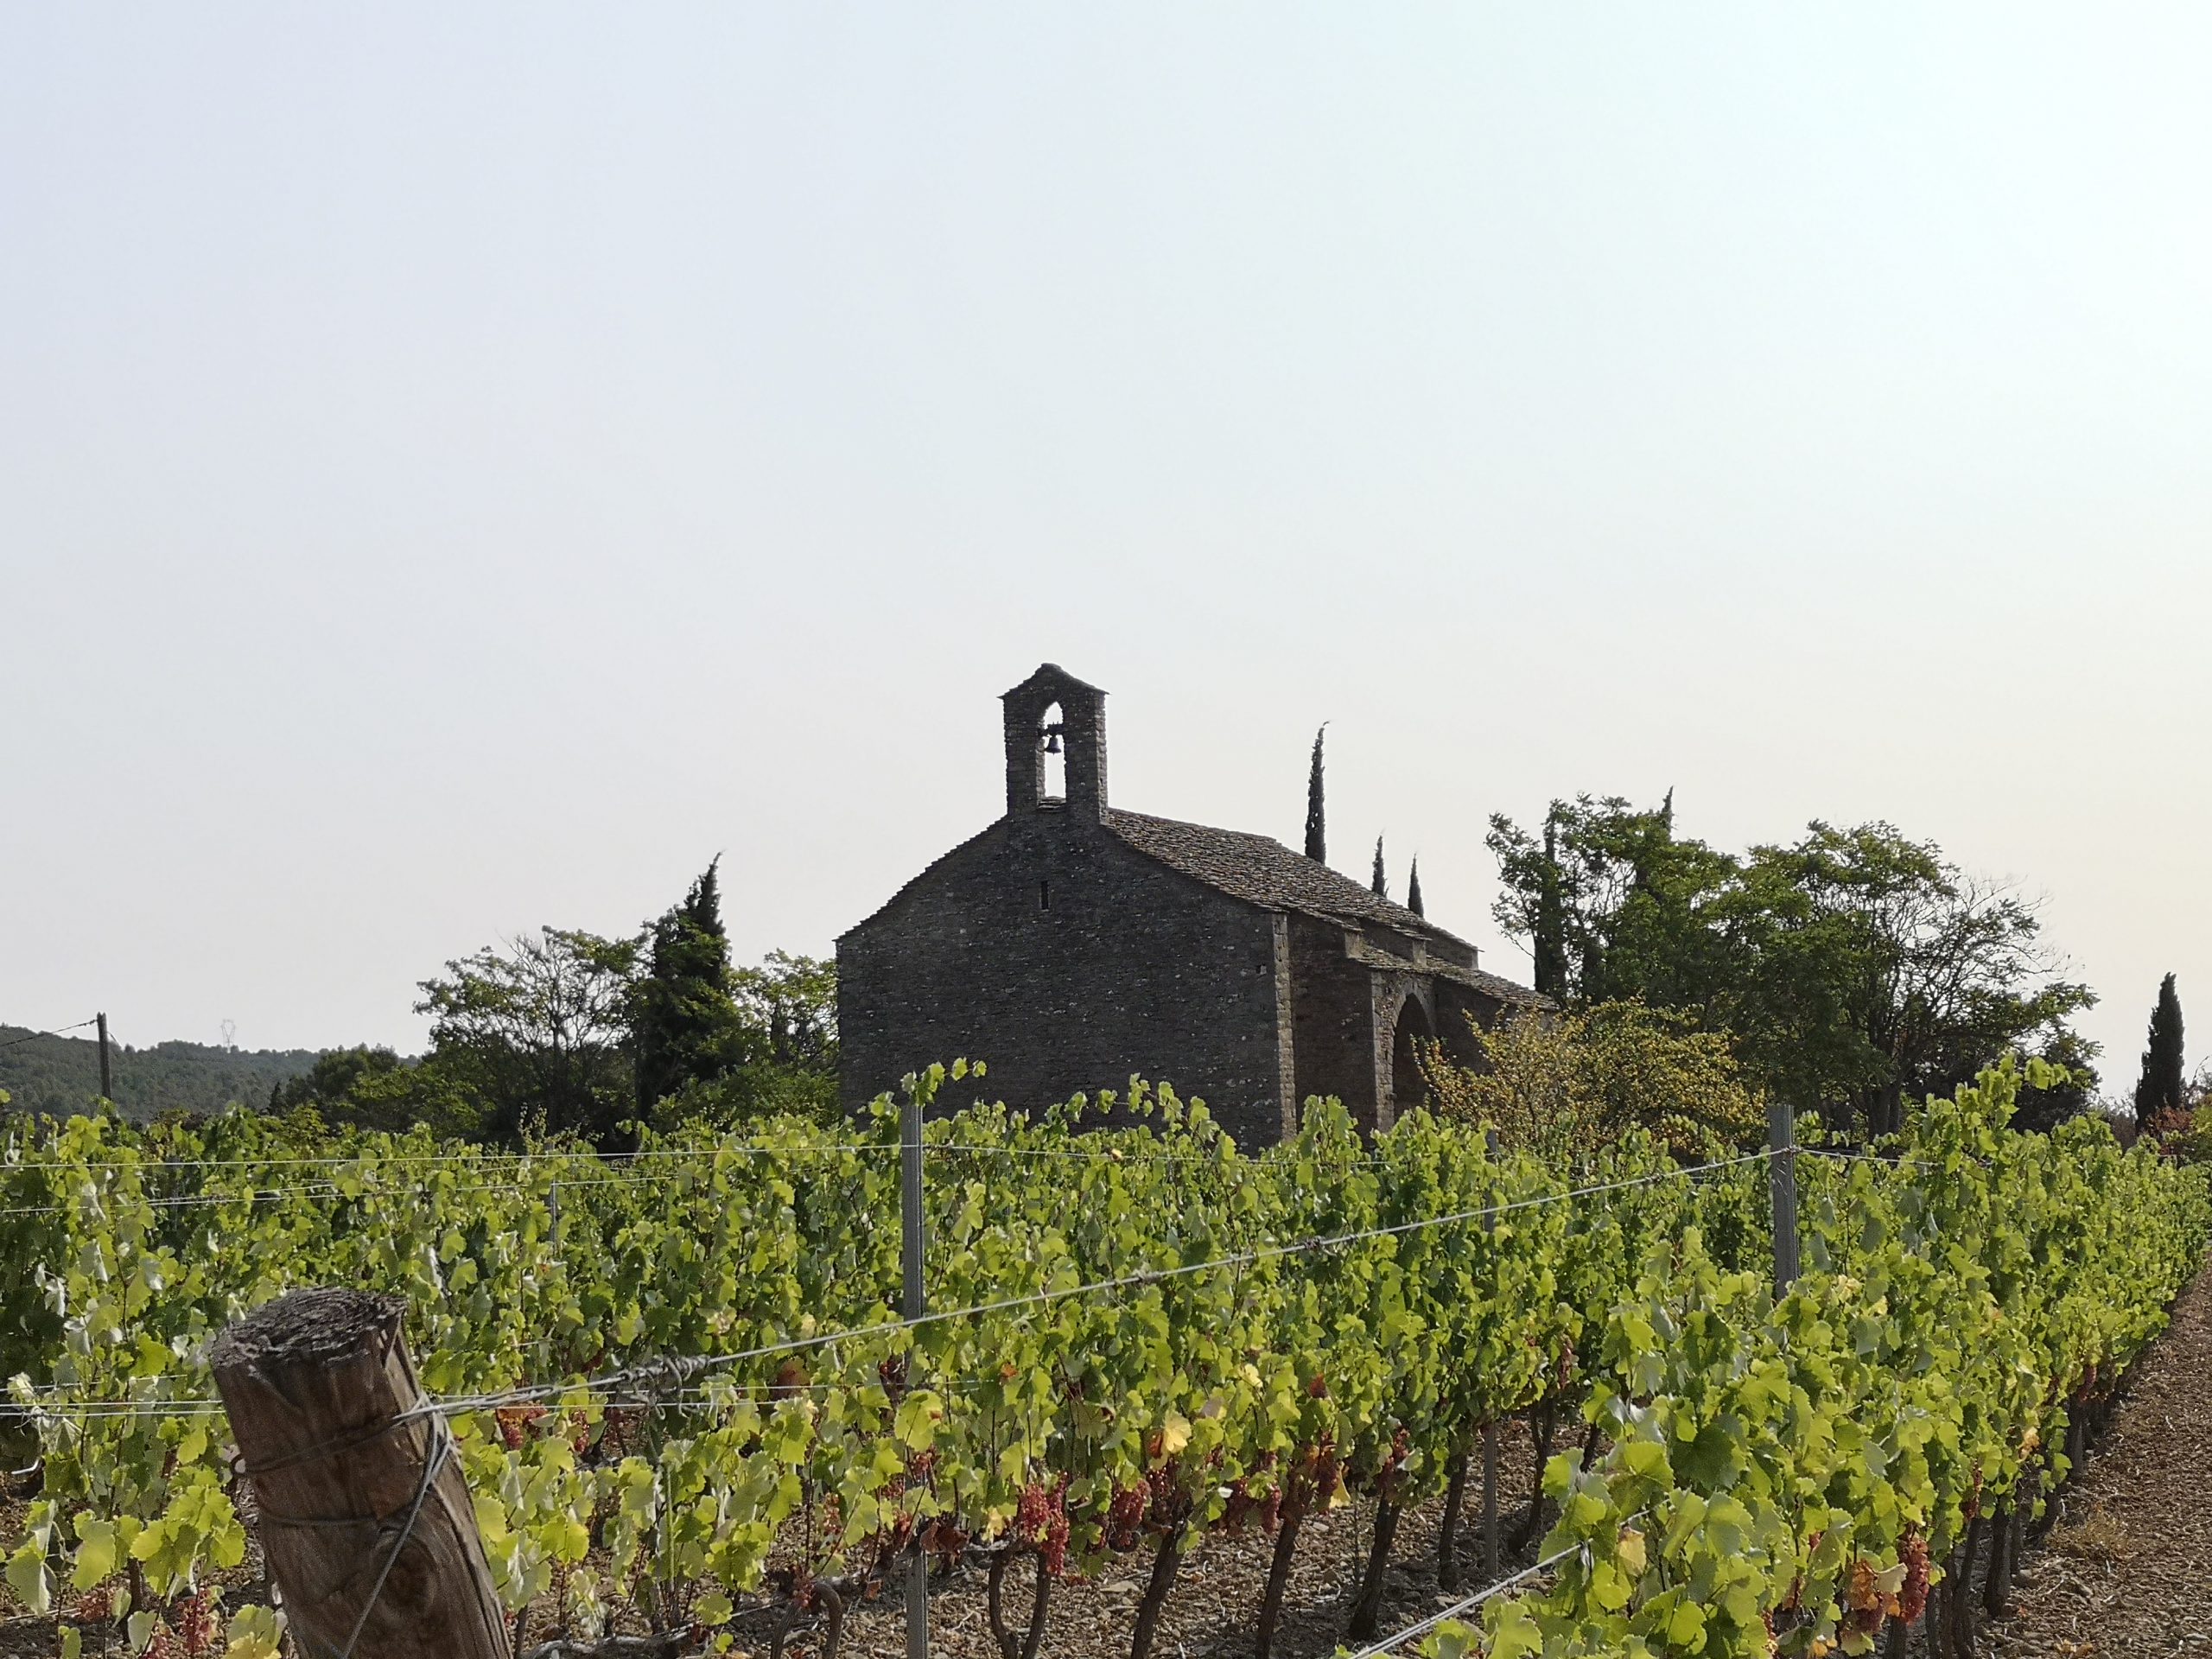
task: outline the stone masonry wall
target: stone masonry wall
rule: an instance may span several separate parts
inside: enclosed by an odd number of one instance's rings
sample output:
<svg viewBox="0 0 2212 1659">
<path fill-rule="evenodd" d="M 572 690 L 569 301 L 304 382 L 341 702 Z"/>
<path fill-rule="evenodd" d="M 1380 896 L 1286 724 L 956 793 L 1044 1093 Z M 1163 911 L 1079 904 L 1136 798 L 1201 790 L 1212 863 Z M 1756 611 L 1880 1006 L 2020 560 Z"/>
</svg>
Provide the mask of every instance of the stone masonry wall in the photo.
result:
<svg viewBox="0 0 2212 1659">
<path fill-rule="evenodd" d="M 1344 926 L 1301 915 L 1288 918 L 1292 951 L 1293 1034 L 1295 1059 L 1294 1096 L 1300 1107 L 1310 1098 L 1334 1096 L 1341 1100 L 1364 1128 L 1374 1128 L 1376 1103 L 1370 969 L 1347 957 Z"/>
<path fill-rule="evenodd" d="M 963 1056 L 988 1062 L 985 1082 L 947 1101 L 955 1107 L 976 1096 L 1030 1109 L 1103 1087 L 1122 1090 L 1133 1071 L 1200 1097 L 1241 1144 L 1267 1144 L 1281 1133 L 1274 919 L 1141 855 L 1083 813 L 1044 808 L 1010 815 L 946 856 L 838 943 L 842 1094 L 853 1110 L 919 1065 Z"/>
</svg>

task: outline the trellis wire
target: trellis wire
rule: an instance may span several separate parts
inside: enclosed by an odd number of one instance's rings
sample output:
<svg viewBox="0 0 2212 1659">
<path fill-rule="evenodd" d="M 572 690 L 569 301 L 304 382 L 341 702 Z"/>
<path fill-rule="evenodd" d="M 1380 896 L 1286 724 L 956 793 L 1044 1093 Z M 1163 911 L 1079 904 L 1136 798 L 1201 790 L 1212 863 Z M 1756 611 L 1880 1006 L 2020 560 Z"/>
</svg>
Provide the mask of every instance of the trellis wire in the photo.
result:
<svg viewBox="0 0 2212 1659">
<path fill-rule="evenodd" d="M 1230 1269 L 1287 1255 L 1414 1233 L 1434 1227 L 1483 1220 L 1609 1192 L 1630 1190 L 1767 1160 L 1772 1153 L 1764 1151 L 1613 1182 L 1601 1183 L 1501 1205 L 1493 1205 L 1347 1233 L 1316 1236 L 1173 1267 L 1145 1270 L 1023 1295 L 776 1342 L 728 1354 L 658 1359 L 615 1371 L 584 1384 L 597 1388 L 666 1386 L 711 1370 L 762 1358 L 826 1347 L 842 1342 L 876 1338 L 936 1324 L 1048 1304 L 1100 1293 L 1140 1288 L 1198 1274 Z M 576 1383 L 536 1384 L 496 1394 L 428 1401 L 413 1409 L 414 1414 L 489 1409 L 555 1398 Z"/>
<path fill-rule="evenodd" d="M 1411 1233 L 1458 1223 L 1488 1222 L 1507 1214 L 1703 1175 L 1767 1160 L 1773 1153 L 1765 1151 L 1516 1200 L 1343 1234 L 1317 1235 L 1172 1268 L 1152 1269 L 1038 1293 L 763 1344 L 729 1354 L 662 1357 L 592 1378 L 530 1385 L 497 1393 L 432 1399 L 414 1408 L 410 1415 L 444 1414 L 541 1403 L 582 1393 L 610 1403 L 750 1360 L 877 1338 L 942 1322 L 1048 1304 L 1103 1292 L 1141 1287 L 1208 1271 L 1224 1270 L 1288 1255 Z M 19 1407 L 74 1417 L 179 1415 L 220 1409 L 219 1402 L 200 1399 L 163 1402 L 65 1401 L 43 1392 L 30 1400 L 13 1402 Z"/>
<path fill-rule="evenodd" d="M 1346 1656 L 1346 1659 L 1376 1659 L 1406 1643 L 1483 1605 L 1505 1591 L 1557 1565 L 1586 1547 L 1580 1541 L 1564 1548 L 1427 1617 Z M 1624 1518 L 1620 1523 L 1624 1529 L 1645 1518 L 1650 1510 L 1647 1508 Z"/>
</svg>

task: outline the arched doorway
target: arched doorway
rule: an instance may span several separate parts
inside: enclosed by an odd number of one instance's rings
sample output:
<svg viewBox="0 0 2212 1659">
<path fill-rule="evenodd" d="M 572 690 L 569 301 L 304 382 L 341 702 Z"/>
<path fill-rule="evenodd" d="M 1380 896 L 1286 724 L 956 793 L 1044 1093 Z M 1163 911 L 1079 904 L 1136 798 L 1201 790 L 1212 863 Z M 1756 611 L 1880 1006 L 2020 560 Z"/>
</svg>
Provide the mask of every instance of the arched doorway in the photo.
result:
<svg viewBox="0 0 2212 1659">
<path fill-rule="evenodd" d="M 1433 1023 L 1418 997 L 1409 993 L 1402 1001 L 1396 1019 L 1392 1044 L 1392 1118 L 1427 1104 L 1430 1091 L 1421 1068 L 1416 1046 L 1434 1040 Z"/>
</svg>

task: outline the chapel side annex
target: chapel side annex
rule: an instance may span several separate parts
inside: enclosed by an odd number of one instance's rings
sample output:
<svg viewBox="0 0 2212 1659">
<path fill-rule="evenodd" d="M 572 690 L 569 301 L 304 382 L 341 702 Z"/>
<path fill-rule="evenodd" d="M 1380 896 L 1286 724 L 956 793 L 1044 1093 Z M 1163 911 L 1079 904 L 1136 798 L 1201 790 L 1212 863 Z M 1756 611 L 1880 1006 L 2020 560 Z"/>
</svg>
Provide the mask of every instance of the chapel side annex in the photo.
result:
<svg viewBox="0 0 2212 1659">
<path fill-rule="evenodd" d="M 1489 1027 L 1507 1010 L 1548 1006 L 1535 992 L 1479 969 L 1476 947 L 1273 838 L 1125 811 L 1109 805 L 1103 692 L 1048 663 L 1002 696 L 1007 808 L 1003 817 L 934 862 L 837 942 L 842 1098 L 855 1111 L 918 1066 L 963 1056 L 988 1063 L 988 1094 L 1022 1109 L 1125 1084 L 1134 1072 L 1199 1097 L 1242 1145 L 1266 1144 L 1294 1132 L 1300 1102 L 1318 1095 L 1340 1097 L 1365 1127 L 1382 1128 L 1422 1091 L 1414 1042 L 1435 1037 L 1453 1058 L 1473 1059 L 1466 1015 Z M 1064 759 L 1065 787 L 1048 790 L 1048 760 Z"/>
</svg>

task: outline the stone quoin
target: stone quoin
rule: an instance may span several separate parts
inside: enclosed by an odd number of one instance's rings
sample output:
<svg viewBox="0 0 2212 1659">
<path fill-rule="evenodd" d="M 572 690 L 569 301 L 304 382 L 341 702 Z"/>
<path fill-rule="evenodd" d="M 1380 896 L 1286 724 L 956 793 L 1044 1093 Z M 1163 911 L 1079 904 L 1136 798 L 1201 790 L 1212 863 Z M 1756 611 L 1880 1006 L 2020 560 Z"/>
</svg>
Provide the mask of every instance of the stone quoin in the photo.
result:
<svg viewBox="0 0 2212 1659">
<path fill-rule="evenodd" d="M 1200 1098 L 1242 1145 L 1266 1144 L 1294 1132 L 1301 1101 L 1333 1095 L 1372 1129 L 1425 1094 L 1414 1043 L 1433 1037 L 1455 1060 L 1477 1058 L 1467 1016 L 1490 1027 L 1508 1010 L 1549 1007 L 1535 992 L 1479 969 L 1477 947 L 1272 838 L 1126 811 L 1109 805 L 1103 692 L 1048 663 L 1002 696 L 1007 805 L 1002 817 L 938 860 L 837 941 L 842 1097 L 853 1110 L 930 1061 L 963 1056 L 988 1062 L 988 1096 L 1022 1109 L 1126 1084 L 1135 1073 Z"/>
</svg>

